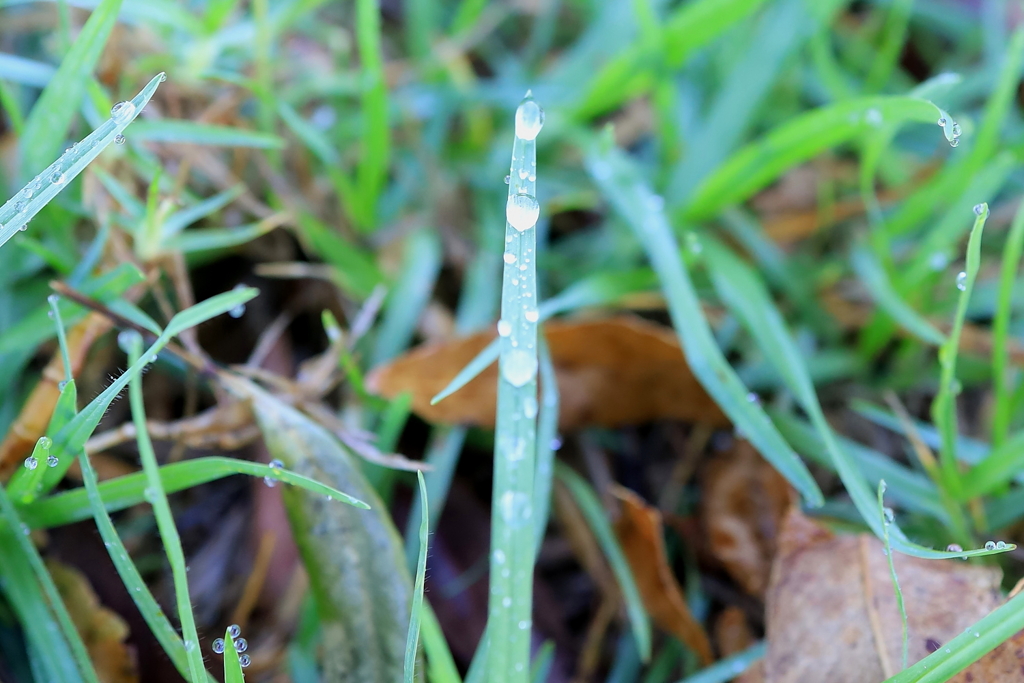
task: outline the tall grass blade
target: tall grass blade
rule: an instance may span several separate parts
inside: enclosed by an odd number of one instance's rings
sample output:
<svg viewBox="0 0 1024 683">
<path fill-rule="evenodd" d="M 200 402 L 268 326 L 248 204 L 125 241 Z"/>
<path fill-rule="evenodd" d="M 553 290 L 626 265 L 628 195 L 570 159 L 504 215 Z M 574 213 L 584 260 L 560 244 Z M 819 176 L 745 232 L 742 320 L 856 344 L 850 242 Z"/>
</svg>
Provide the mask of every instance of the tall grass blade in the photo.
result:
<svg viewBox="0 0 1024 683">
<path fill-rule="evenodd" d="M 404 683 L 413 683 L 416 678 L 415 671 L 419 647 L 420 631 L 420 625 L 424 608 L 424 590 L 429 534 L 429 510 L 426 485 L 422 472 L 417 472 L 421 504 L 421 520 L 419 534 L 420 545 L 411 607 L 409 628 L 406 646 L 404 670 Z"/>
</svg>

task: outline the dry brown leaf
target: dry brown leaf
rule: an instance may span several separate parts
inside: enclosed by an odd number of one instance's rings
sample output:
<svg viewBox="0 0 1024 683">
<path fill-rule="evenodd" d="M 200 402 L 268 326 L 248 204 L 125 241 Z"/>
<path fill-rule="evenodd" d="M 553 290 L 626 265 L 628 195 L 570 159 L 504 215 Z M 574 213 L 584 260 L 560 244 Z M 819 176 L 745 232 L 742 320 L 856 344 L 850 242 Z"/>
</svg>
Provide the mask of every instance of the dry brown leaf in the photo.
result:
<svg viewBox="0 0 1024 683">
<path fill-rule="evenodd" d="M 129 632 L 128 625 L 118 614 L 102 606 L 87 579 L 79 570 L 50 560 L 47 565 L 60 594 L 67 607 L 69 614 L 87 649 L 101 683 L 137 683 L 139 679 L 135 658 L 125 642 Z"/>
<path fill-rule="evenodd" d="M 689 610 L 681 589 L 669 566 L 663 540 L 661 514 L 654 508 L 649 506 L 633 492 L 621 486 L 613 486 L 611 490 L 621 504 L 621 514 L 615 525 L 616 534 L 636 580 L 645 608 L 659 627 L 672 634 L 697 654 L 705 666 L 714 660 L 707 634 Z"/>
<path fill-rule="evenodd" d="M 716 456 L 709 464 L 704 476 L 704 490 L 702 509 L 702 520 L 711 553 L 742 588 L 752 595 L 763 597 L 767 587 L 779 526 L 794 498 L 794 493 L 781 475 L 758 455 L 750 443 L 739 439 L 732 451 Z"/>
<path fill-rule="evenodd" d="M 765 662 L 766 680 L 770 683 L 825 681 L 832 683 L 873 683 L 888 678 L 900 669 L 901 627 L 887 561 L 880 541 L 868 534 L 835 536 L 793 509 L 784 520 L 766 599 L 768 652 Z M 913 664 L 948 641 L 1003 602 L 999 590 L 1001 573 L 997 568 L 977 566 L 961 562 L 924 560 L 896 553 L 894 561 L 905 600 L 909 627 L 909 662 Z M 1000 682 L 1010 679 L 979 679 Z"/>
<path fill-rule="evenodd" d="M 674 333 L 668 328 L 635 318 L 621 317 L 594 321 L 576 322 L 548 321 L 544 327 L 557 373 L 561 399 L 559 426 L 566 431 L 594 425 L 612 427 L 668 419 L 707 422 L 716 425 L 727 425 L 726 418 L 692 375 Z M 375 370 L 368 376 L 367 387 L 389 399 L 407 391 L 413 394 L 412 410 L 428 421 L 494 426 L 498 364 L 494 364 L 457 392 L 432 407 L 430 402 L 496 335 L 486 332 L 440 344 L 424 345 Z"/>
</svg>

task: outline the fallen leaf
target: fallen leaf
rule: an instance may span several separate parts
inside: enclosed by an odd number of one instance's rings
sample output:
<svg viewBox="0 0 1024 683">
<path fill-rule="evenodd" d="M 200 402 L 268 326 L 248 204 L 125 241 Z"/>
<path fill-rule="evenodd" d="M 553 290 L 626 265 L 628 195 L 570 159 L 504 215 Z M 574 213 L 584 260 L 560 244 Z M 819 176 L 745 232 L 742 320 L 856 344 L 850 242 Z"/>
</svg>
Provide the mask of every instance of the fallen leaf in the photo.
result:
<svg viewBox="0 0 1024 683">
<path fill-rule="evenodd" d="M 633 492 L 621 486 L 612 486 L 611 491 L 621 504 L 621 514 L 615 525 L 616 534 L 631 568 L 646 609 L 659 627 L 670 633 L 696 653 L 705 667 L 714 660 L 708 637 L 700 623 L 694 618 L 688 607 L 681 589 L 670 568 L 664 546 L 661 515 L 656 509 L 649 506 Z"/>
<path fill-rule="evenodd" d="M 135 658 L 125 642 L 129 633 L 128 625 L 118 614 L 102 606 L 84 574 L 72 567 L 50 560 L 47 565 L 54 582 L 85 645 L 101 683 L 136 683 L 139 679 Z"/>
<path fill-rule="evenodd" d="M 768 583 L 779 527 L 794 498 L 794 493 L 785 480 L 755 450 L 747 441 L 737 440 L 733 449 L 712 459 L 705 472 L 702 501 L 702 521 L 710 551 L 737 583 L 752 596 L 763 597 Z"/>
<path fill-rule="evenodd" d="M 614 427 L 666 419 L 707 422 L 720 427 L 728 421 L 691 373 L 673 330 L 633 317 L 620 317 L 595 321 L 550 321 L 543 325 L 557 374 L 561 400 L 559 424 L 562 430 L 574 430 L 586 426 Z M 421 346 L 374 370 L 367 379 L 368 389 L 389 398 L 411 391 L 413 410 L 427 421 L 438 423 L 461 423 L 489 427 L 494 426 L 498 364 L 494 364 L 457 392 L 432 407 L 429 401 L 496 337 L 491 331 L 447 342 Z"/>
<path fill-rule="evenodd" d="M 720 655 L 724 658 L 741 652 L 752 646 L 757 641 L 742 610 L 733 604 L 724 608 L 715 621 L 714 630 L 715 639 Z M 742 674 L 734 679 L 734 683 L 764 683 L 764 667 L 763 660 L 759 660 Z"/>
<path fill-rule="evenodd" d="M 833 683 L 876 683 L 895 674 L 901 666 L 901 623 L 882 542 L 870 534 L 834 535 L 793 509 L 784 520 L 766 599 L 768 652 L 765 662 L 767 683 L 826 681 Z M 893 558 L 908 613 L 910 663 L 916 663 L 1002 603 L 999 589 L 1001 570 L 957 561 L 922 560 L 897 553 Z M 998 682 L 1005 679 L 978 679 Z"/>
</svg>

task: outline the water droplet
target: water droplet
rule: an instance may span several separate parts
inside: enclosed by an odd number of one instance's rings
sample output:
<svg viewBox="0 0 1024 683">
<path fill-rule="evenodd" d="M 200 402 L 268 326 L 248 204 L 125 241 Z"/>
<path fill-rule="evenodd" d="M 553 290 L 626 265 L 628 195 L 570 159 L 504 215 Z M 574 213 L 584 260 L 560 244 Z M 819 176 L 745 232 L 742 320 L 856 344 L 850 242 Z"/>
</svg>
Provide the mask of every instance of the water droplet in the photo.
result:
<svg viewBox="0 0 1024 683">
<path fill-rule="evenodd" d="M 962 552 L 963 548 L 959 544 L 954 543 L 947 545 L 946 552 Z"/>
<path fill-rule="evenodd" d="M 882 552 L 884 556 L 888 556 L 889 554 L 889 549 L 883 547 Z"/>
<path fill-rule="evenodd" d="M 500 565 L 504 564 L 506 557 L 505 553 L 500 549 L 496 549 L 492 555 L 493 560 L 495 564 Z"/>
<path fill-rule="evenodd" d="M 746 398 L 749 403 L 753 404 L 760 405 L 761 403 L 759 396 L 754 392 L 748 392 Z"/>
<path fill-rule="evenodd" d="M 501 337 L 506 337 L 510 335 L 512 330 L 512 327 L 510 322 L 506 320 L 500 320 L 497 324 L 497 328 L 498 332 Z"/>
<path fill-rule="evenodd" d="M 270 468 L 278 470 L 284 469 L 284 464 L 281 460 L 277 459 L 272 459 L 269 463 Z"/>
<path fill-rule="evenodd" d="M 942 117 L 938 119 L 937 124 L 941 127 L 945 127 L 947 123 L 946 117 Z"/>
<path fill-rule="evenodd" d="M 212 642 L 211 647 L 214 653 L 219 654 L 223 653 L 225 650 L 225 641 L 221 638 L 217 638 Z"/>
<path fill-rule="evenodd" d="M 543 126 L 545 117 L 543 110 L 532 98 L 528 97 L 519 106 L 516 111 L 515 118 L 515 133 L 517 137 L 526 140 L 533 140 L 536 138 Z"/>
<path fill-rule="evenodd" d="M 229 636 L 233 639 L 240 637 L 240 627 L 236 624 L 232 624 L 227 629 Z"/>
<path fill-rule="evenodd" d="M 250 658 L 247 654 L 243 654 L 239 656 L 239 663 L 241 667 L 245 668 L 249 666 L 251 662 Z"/>
<path fill-rule="evenodd" d="M 687 232 L 685 238 L 686 242 L 686 246 L 690 253 L 696 255 L 700 254 L 702 251 L 702 244 L 698 236 L 692 232 Z"/>
<path fill-rule="evenodd" d="M 949 142 L 950 146 L 953 147 L 957 147 L 959 144 L 959 138 L 954 138 L 950 139 Z"/>
<path fill-rule="evenodd" d="M 989 551 L 993 550 L 997 547 L 996 546 L 995 542 L 991 541 L 987 541 L 984 546 L 984 549 Z"/>
<path fill-rule="evenodd" d="M 30 470 L 35 470 L 39 464 L 37 460 L 34 456 L 30 456 L 24 460 L 24 466 Z"/>
<path fill-rule="evenodd" d="M 240 653 L 245 651 L 247 648 L 247 640 L 244 638 L 239 638 L 233 641 L 235 650 Z"/>
<path fill-rule="evenodd" d="M 143 492 L 144 498 L 148 501 L 152 503 L 157 499 L 157 494 L 155 490 L 150 487 L 146 487 Z"/>
<path fill-rule="evenodd" d="M 962 132 L 959 123 L 953 122 L 951 130 L 952 135 L 957 138 L 961 136 Z"/>
<path fill-rule="evenodd" d="M 956 277 L 956 285 L 957 289 L 961 291 L 965 291 L 967 287 L 967 272 L 961 271 Z"/>
<path fill-rule="evenodd" d="M 196 642 L 192 640 L 185 640 L 184 643 L 185 650 L 188 652 L 194 651 L 197 646 Z"/>
<path fill-rule="evenodd" d="M 126 137 L 122 134 L 117 134 L 119 135 L 115 136 L 114 141 L 116 145 L 123 145 L 126 141 Z"/>
<path fill-rule="evenodd" d="M 161 83 L 166 81 L 167 77 L 165 73 L 163 72 L 162 72 L 157 75 L 157 77 Z"/>
<path fill-rule="evenodd" d="M 501 362 L 501 373 L 505 380 L 516 387 L 522 387 L 535 377 L 537 371 L 538 363 L 535 355 L 521 349 L 513 349 Z"/>
<path fill-rule="evenodd" d="M 525 630 L 530 628 L 531 624 L 531 620 L 521 620 L 518 625 L 519 629 L 521 630 Z"/>
<path fill-rule="evenodd" d="M 47 456 L 47 466 L 50 468 L 55 468 L 59 463 L 59 458 L 55 455 L 51 454 Z"/>
<path fill-rule="evenodd" d="M 505 252 L 503 255 L 503 261 L 508 264 L 511 264 L 515 263 L 517 259 L 516 255 L 510 252 Z"/>
<path fill-rule="evenodd" d="M 522 180 L 526 180 L 529 175 L 529 171 L 525 168 L 521 168 L 518 172 L 519 178 Z"/>
<path fill-rule="evenodd" d="M 114 105 L 111 110 L 111 116 L 114 121 L 120 124 L 128 122 L 134 115 L 136 111 L 135 105 L 129 101 L 123 101 Z"/>
<path fill-rule="evenodd" d="M 507 597 L 503 598 L 502 603 L 503 607 L 507 608 L 511 607 L 512 603 L 512 599 L 510 597 Z"/>
<path fill-rule="evenodd" d="M 504 178 L 504 182 L 507 186 L 508 185 L 510 184 L 511 176 L 510 175 L 506 175 Z"/>
<path fill-rule="evenodd" d="M 45 450 L 49 450 L 52 446 L 52 440 L 47 436 L 41 436 L 37 441 L 36 447 Z"/>
<path fill-rule="evenodd" d="M 865 113 L 865 120 L 869 125 L 876 126 L 881 126 L 883 122 L 883 117 L 881 112 L 875 108 L 870 108 Z"/>
<path fill-rule="evenodd" d="M 886 524 L 892 524 L 894 521 L 894 513 L 892 509 L 888 507 L 883 507 L 883 517 Z"/>
<path fill-rule="evenodd" d="M 929 266 L 934 271 L 939 271 L 945 268 L 948 264 L 949 260 L 945 253 L 941 252 L 934 252 L 929 258 Z"/>
<path fill-rule="evenodd" d="M 272 488 L 276 486 L 276 480 L 269 476 L 264 476 L 264 483 L 268 488 Z"/>
<path fill-rule="evenodd" d="M 944 649 L 945 654 L 946 653 L 951 653 L 951 648 L 948 647 Z"/>
<path fill-rule="evenodd" d="M 526 524 L 532 514 L 532 508 L 530 499 L 525 493 L 519 492 L 507 491 L 500 497 L 499 506 L 503 520 L 512 528 L 519 528 Z"/>
<path fill-rule="evenodd" d="M 980 216 L 984 213 L 987 207 L 986 203 L 980 203 L 973 206 L 973 211 L 975 215 Z"/>
<path fill-rule="evenodd" d="M 137 343 L 137 340 L 141 341 L 141 336 L 137 331 L 129 329 L 130 330 L 124 330 L 119 333 L 117 338 L 118 344 L 121 350 L 126 353 L 130 353 L 133 345 Z"/>
<path fill-rule="evenodd" d="M 538 322 L 539 318 L 539 311 L 536 309 L 529 309 L 524 312 L 524 318 L 529 322 L 534 323 Z"/>
<path fill-rule="evenodd" d="M 560 437 L 556 436 L 550 441 L 549 448 L 553 451 L 557 451 L 561 449 L 563 442 Z"/>
<path fill-rule="evenodd" d="M 536 417 L 538 412 L 538 404 L 536 398 L 529 396 L 524 399 L 523 406 L 523 410 L 524 416 L 528 419 L 532 419 Z"/>
<path fill-rule="evenodd" d="M 995 545 L 995 549 L 1000 550 L 1005 550 L 1007 546 L 1005 542 L 1001 541 L 997 541 Z"/>
<path fill-rule="evenodd" d="M 63 392 L 63 391 L 66 387 L 68 383 L 68 381 L 62 381 L 58 383 L 58 387 L 59 391 Z"/>
<path fill-rule="evenodd" d="M 509 196 L 506 207 L 506 215 L 508 223 L 514 228 L 521 232 L 533 227 L 538 220 L 540 207 L 537 199 L 532 195 L 521 193 Z"/>
<path fill-rule="evenodd" d="M 47 298 L 48 303 L 52 305 L 57 305 L 60 299 L 59 295 L 55 294 L 50 294 Z"/>
<path fill-rule="evenodd" d="M 50 179 L 52 184 L 56 185 L 60 185 L 64 183 L 66 179 L 65 174 L 59 171 L 53 173 Z"/>
</svg>

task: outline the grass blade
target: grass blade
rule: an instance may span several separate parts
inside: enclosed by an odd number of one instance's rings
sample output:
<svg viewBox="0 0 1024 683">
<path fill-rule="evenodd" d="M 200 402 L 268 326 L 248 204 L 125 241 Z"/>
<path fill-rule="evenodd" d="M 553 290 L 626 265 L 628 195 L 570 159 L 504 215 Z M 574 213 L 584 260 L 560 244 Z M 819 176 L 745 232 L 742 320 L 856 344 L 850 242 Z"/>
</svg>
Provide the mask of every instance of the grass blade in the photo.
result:
<svg viewBox="0 0 1024 683">
<path fill-rule="evenodd" d="M 555 470 L 558 480 L 567 487 L 587 521 L 610 565 L 623 594 L 634 638 L 643 661 L 649 661 L 651 654 L 651 630 L 650 623 L 632 572 L 612 529 L 598 496 L 582 477 L 563 463 L 556 463 Z"/>
<path fill-rule="evenodd" d="M 893 513 L 891 509 L 885 507 L 883 498 L 886 488 L 885 480 L 880 480 L 878 486 L 878 511 L 882 521 L 884 553 L 887 559 L 896 600 L 896 604 L 901 617 L 902 644 L 901 657 L 901 670 L 907 668 L 908 660 L 908 629 L 907 614 L 904 601 L 904 597 L 898 581 L 890 542 L 889 527 L 893 520 Z"/>
<path fill-rule="evenodd" d="M 421 505 L 421 521 L 419 531 L 419 540 L 420 544 L 412 602 L 405 656 L 404 675 L 404 683 L 412 683 L 415 679 L 415 669 L 419 646 L 421 614 L 424 610 L 423 594 L 424 590 L 429 534 L 429 511 L 426 484 L 422 472 L 417 472 Z"/>
<path fill-rule="evenodd" d="M 129 385 L 129 392 L 132 416 L 136 429 L 140 457 L 147 483 L 145 494 L 153 509 L 161 539 L 171 568 L 179 618 L 183 634 L 191 683 L 206 682 L 207 673 L 205 669 L 189 593 L 186 562 L 180 539 L 170 506 L 163 488 L 155 453 L 147 430 L 140 374 L 135 374 Z M 139 366 L 142 352 L 142 337 L 137 331 L 121 332 L 128 347 L 129 362 L 134 366 Z"/>
<path fill-rule="evenodd" d="M 927 320 L 907 304 L 896 291 L 883 268 L 866 248 L 860 246 L 851 253 L 851 264 L 856 274 L 868 289 L 876 303 L 902 327 L 926 343 L 940 346 L 945 340 L 945 336 Z"/>
<path fill-rule="evenodd" d="M 742 674 L 754 664 L 764 658 L 767 652 L 767 643 L 762 641 L 739 653 L 723 659 L 711 666 L 694 675 L 681 680 L 677 683 L 725 683 Z"/>
<path fill-rule="evenodd" d="M 939 359 L 941 374 L 938 392 L 931 406 L 932 421 L 939 430 L 942 437 L 939 457 L 944 487 L 955 498 L 961 498 L 961 485 L 960 474 L 956 460 L 957 419 L 956 414 L 955 397 L 960 391 L 954 388 L 957 358 L 961 334 L 971 293 L 980 267 L 980 254 L 982 234 L 989 213 L 987 204 L 978 204 L 974 210 L 976 215 L 967 246 L 965 271 L 956 277 L 956 285 L 961 291 L 958 301 L 952 329 L 948 338 L 939 350 Z"/>
<path fill-rule="evenodd" d="M 284 140 L 275 135 L 233 127 L 199 123 L 183 120 L 162 119 L 141 121 L 132 129 L 132 139 L 141 141 L 209 146 L 236 147 L 259 149 L 280 149 L 284 147 Z"/>
<path fill-rule="evenodd" d="M 704 316 L 702 308 L 680 256 L 680 252 L 662 209 L 663 203 L 642 181 L 637 171 L 621 152 L 609 148 L 605 150 L 593 149 L 586 159 L 589 171 L 617 211 L 635 232 L 660 278 L 673 323 L 691 369 L 702 385 L 768 461 L 795 487 L 810 505 L 821 505 L 823 497 L 816 483 L 801 460 L 780 435 L 760 406 L 748 399 L 749 392 L 723 355 Z"/>
<path fill-rule="evenodd" d="M 20 140 L 23 172 L 34 172 L 55 155 L 63 144 L 68 130 L 83 98 L 88 83 L 116 21 L 123 0 L 103 0 L 96 8 L 86 22 L 73 45 L 64 57 L 60 66 L 43 91 L 26 120 L 24 132 Z M 0 212 L 0 223 L 7 223 Z"/>
<path fill-rule="evenodd" d="M 998 301 L 992 324 L 993 347 L 992 351 L 993 403 L 992 445 L 997 447 L 1004 442 L 1008 435 L 1012 413 L 1011 393 L 1008 383 L 1008 340 L 1011 312 L 1013 288 L 1024 248 L 1024 203 L 1022 203 L 1014 216 L 1003 250 L 998 293 Z M 1015 379 L 1018 373 L 1014 370 Z"/>
<path fill-rule="evenodd" d="M 239 654 L 234 644 L 235 639 L 229 627 L 225 632 L 224 641 L 225 645 L 223 662 L 224 670 L 224 679 L 225 683 L 244 683 L 244 676 L 242 670 L 242 665 Z M 247 663 L 249 657 L 245 655 Z"/>
<path fill-rule="evenodd" d="M 15 234 L 26 227 L 29 221 L 97 156 L 129 125 L 150 100 L 165 76 L 159 73 L 130 103 L 120 105 L 115 114 L 80 142 L 68 150 L 0 208 L 0 246 Z M 21 141 L 27 146 L 31 139 L 27 130 Z M 63 101 L 58 107 L 63 110 L 69 109 Z M 52 135 L 48 128 L 39 135 Z M 49 150 L 54 146 L 48 143 L 44 149 Z M 36 105 L 37 109 L 44 103 L 40 100 Z"/>
</svg>

